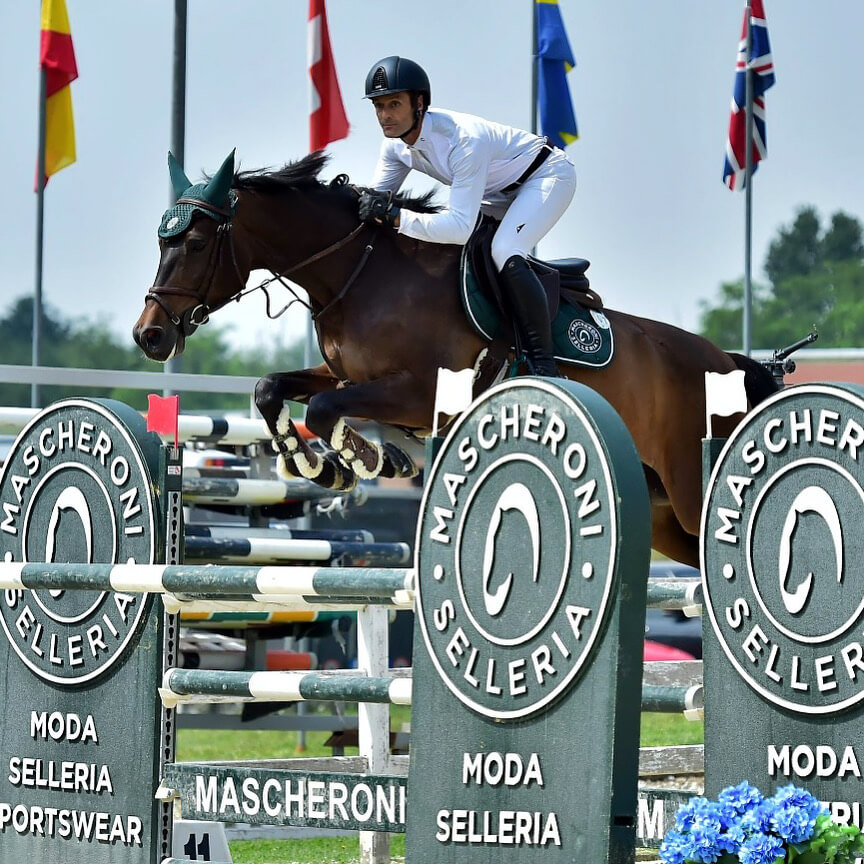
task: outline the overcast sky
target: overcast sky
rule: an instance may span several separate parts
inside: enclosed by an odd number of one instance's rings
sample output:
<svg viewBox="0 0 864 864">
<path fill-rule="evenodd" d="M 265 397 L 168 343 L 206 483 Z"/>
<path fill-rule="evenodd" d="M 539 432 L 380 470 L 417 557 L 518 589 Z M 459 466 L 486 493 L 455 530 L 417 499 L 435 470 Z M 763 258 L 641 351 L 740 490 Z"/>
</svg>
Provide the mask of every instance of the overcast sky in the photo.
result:
<svg viewBox="0 0 864 864">
<path fill-rule="evenodd" d="M 721 178 L 743 0 L 559 0 L 578 65 L 569 77 L 582 138 L 568 148 L 578 172 L 578 187 L 569 211 L 538 249 L 542 257 L 582 256 L 591 260 L 591 283 L 611 307 L 696 329 L 700 302 L 716 298 L 719 285 L 743 275 L 744 195 L 726 190 Z M 165 157 L 169 146 L 174 3 L 169 0 L 66 0 L 81 77 L 72 85 L 79 161 L 53 177 L 46 192 L 44 302 L 68 317 L 102 315 L 124 339 L 139 314 L 158 261 L 156 230 L 170 195 Z M 814 204 L 825 219 L 838 208 L 863 218 L 862 111 L 864 4 L 856 0 L 764 0 L 778 83 L 767 93 L 768 155 L 754 181 L 754 278 L 760 279 L 767 243 L 803 204 Z M 351 129 L 348 139 L 333 144 L 326 178 L 345 171 L 358 184 L 370 181 L 381 138 L 372 110 L 362 98 L 366 71 L 381 56 L 398 53 L 422 63 L 431 78 L 434 104 L 527 128 L 531 124 L 530 65 L 532 3 L 525 0 L 328 0 L 330 32 Z M 234 146 L 244 169 L 275 166 L 304 155 L 308 148 L 308 100 L 306 62 L 306 0 L 189 0 L 186 171 L 193 180 L 217 167 Z M 36 217 L 33 183 L 37 136 L 39 0 L 0 0 L 0 160 L 4 173 L 0 226 L 0 295 L 5 303 L 33 291 Z M 233 343 L 250 347 L 276 333 L 299 337 L 306 329 L 301 311 L 273 323 L 265 318 L 263 298 L 255 295 L 230 308 Z M 428 187 L 423 178 L 408 178 L 415 191 Z"/>
</svg>

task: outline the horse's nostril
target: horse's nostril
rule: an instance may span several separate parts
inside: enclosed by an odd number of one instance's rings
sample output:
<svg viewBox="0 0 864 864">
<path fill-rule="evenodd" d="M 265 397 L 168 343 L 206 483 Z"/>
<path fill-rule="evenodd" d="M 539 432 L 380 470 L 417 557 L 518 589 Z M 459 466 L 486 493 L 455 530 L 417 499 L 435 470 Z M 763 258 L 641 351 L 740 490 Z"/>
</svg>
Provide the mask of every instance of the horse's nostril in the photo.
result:
<svg viewBox="0 0 864 864">
<path fill-rule="evenodd" d="M 142 335 L 142 344 L 145 350 L 155 351 L 160 345 L 164 332 L 162 328 L 154 327 L 146 329 Z"/>
</svg>

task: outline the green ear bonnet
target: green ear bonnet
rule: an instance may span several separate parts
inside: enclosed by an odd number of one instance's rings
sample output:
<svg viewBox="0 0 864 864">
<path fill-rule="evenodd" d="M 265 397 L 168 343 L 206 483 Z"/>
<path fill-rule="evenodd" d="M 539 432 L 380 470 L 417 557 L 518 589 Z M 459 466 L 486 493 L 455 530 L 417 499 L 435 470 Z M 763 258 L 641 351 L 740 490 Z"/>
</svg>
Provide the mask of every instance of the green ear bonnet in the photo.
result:
<svg viewBox="0 0 864 864">
<path fill-rule="evenodd" d="M 235 213 L 238 195 L 230 188 L 234 173 L 234 161 L 235 151 L 232 151 L 212 178 L 206 183 L 191 184 L 183 169 L 172 153 L 168 154 L 169 170 L 174 191 L 179 201 L 164 213 L 157 234 L 163 238 L 175 237 L 185 232 L 190 226 L 193 216 L 202 214 L 218 222 L 229 220 Z"/>
</svg>

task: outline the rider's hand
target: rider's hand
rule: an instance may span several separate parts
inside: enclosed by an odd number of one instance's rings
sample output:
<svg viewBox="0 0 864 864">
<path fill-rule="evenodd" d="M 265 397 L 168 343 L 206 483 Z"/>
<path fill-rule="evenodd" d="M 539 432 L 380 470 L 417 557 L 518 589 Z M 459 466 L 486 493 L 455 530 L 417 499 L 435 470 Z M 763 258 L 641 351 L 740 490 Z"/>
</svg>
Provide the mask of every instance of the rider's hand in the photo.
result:
<svg viewBox="0 0 864 864">
<path fill-rule="evenodd" d="M 359 217 L 362 222 L 376 222 L 380 224 L 386 224 L 392 227 L 397 223 L 400 211 L 393 203 L 393 197 L 391 192 L 369 190 L 360 193 L 358 208 Z"/>
</svg>

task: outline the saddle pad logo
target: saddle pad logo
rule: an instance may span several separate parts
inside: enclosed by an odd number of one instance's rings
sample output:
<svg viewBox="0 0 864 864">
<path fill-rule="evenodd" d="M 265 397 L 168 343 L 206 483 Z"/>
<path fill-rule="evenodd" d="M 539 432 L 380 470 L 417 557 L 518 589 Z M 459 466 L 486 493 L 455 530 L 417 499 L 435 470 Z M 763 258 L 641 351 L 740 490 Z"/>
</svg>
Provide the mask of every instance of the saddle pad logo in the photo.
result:
<svg viewBox="0 0 864 864">
<path fill-rule="evenodd" d="M 580 319 L 573 319 L 570 324 L 567 333 L 569 340 L 574 347 L 585 353 L 596 353 L 602 346 L 602 337 L 598 329 L 591 324 Z"/>
<path fill-rule="evenodd" d="M 22 431 L 9 453 L 0 482 L 0 548 L 5 562 L 88 563 L 152 563 L 155 559 L 155 522 L 149 473 L 139 449 L 127 428 L 104 406 L 82 400 L 66 400 L 43 411 Z M 40 678 L 58 684 L 76 684 L 95 679 L 113 665 L 132 638 L 145 608 L 146 595 L 80 590 L 53 589 L 32 591 L 6 590 L 0 600 L 0 625 L 19 658 Z"/>
<path fill-rule="evenodd" d="M 864 401 L 857 393 L 837 387 L 811 385 L 787 388 L 760 405 L 737 428 L 717 460 L 703 511 L 702 539 L 706 586 L 706 608 L 719 644 L 741 678 L 768 701 L 793 712 L 807 715 L 836 713 L 864 701 L 864 572 L 859 565 L 864 558 L 864 474 L 860 462 L 864 431 Z"/>
<path fill-rule="evenodd" d="M 494 388 L 463 417 L 452 431 L 428 481 L 418 527 L 418 615 L 426 648 L 441 679 L 462 703 L 481 715 L 499 720 L 525 719 L 547 708 L 571 686 L 590 663 L 612 605 L 617 528 L 611 472 L 603 447 L 580 405 L 555 385 L 514 382 Z"/>
<path fill-rule="evenodd" d="M 598 310 L 590 310 L 591 316 L 599 327 L 606 330 L 611 330 L 611 325 L 609 320 L 603 312 Z"/>
</svg>

